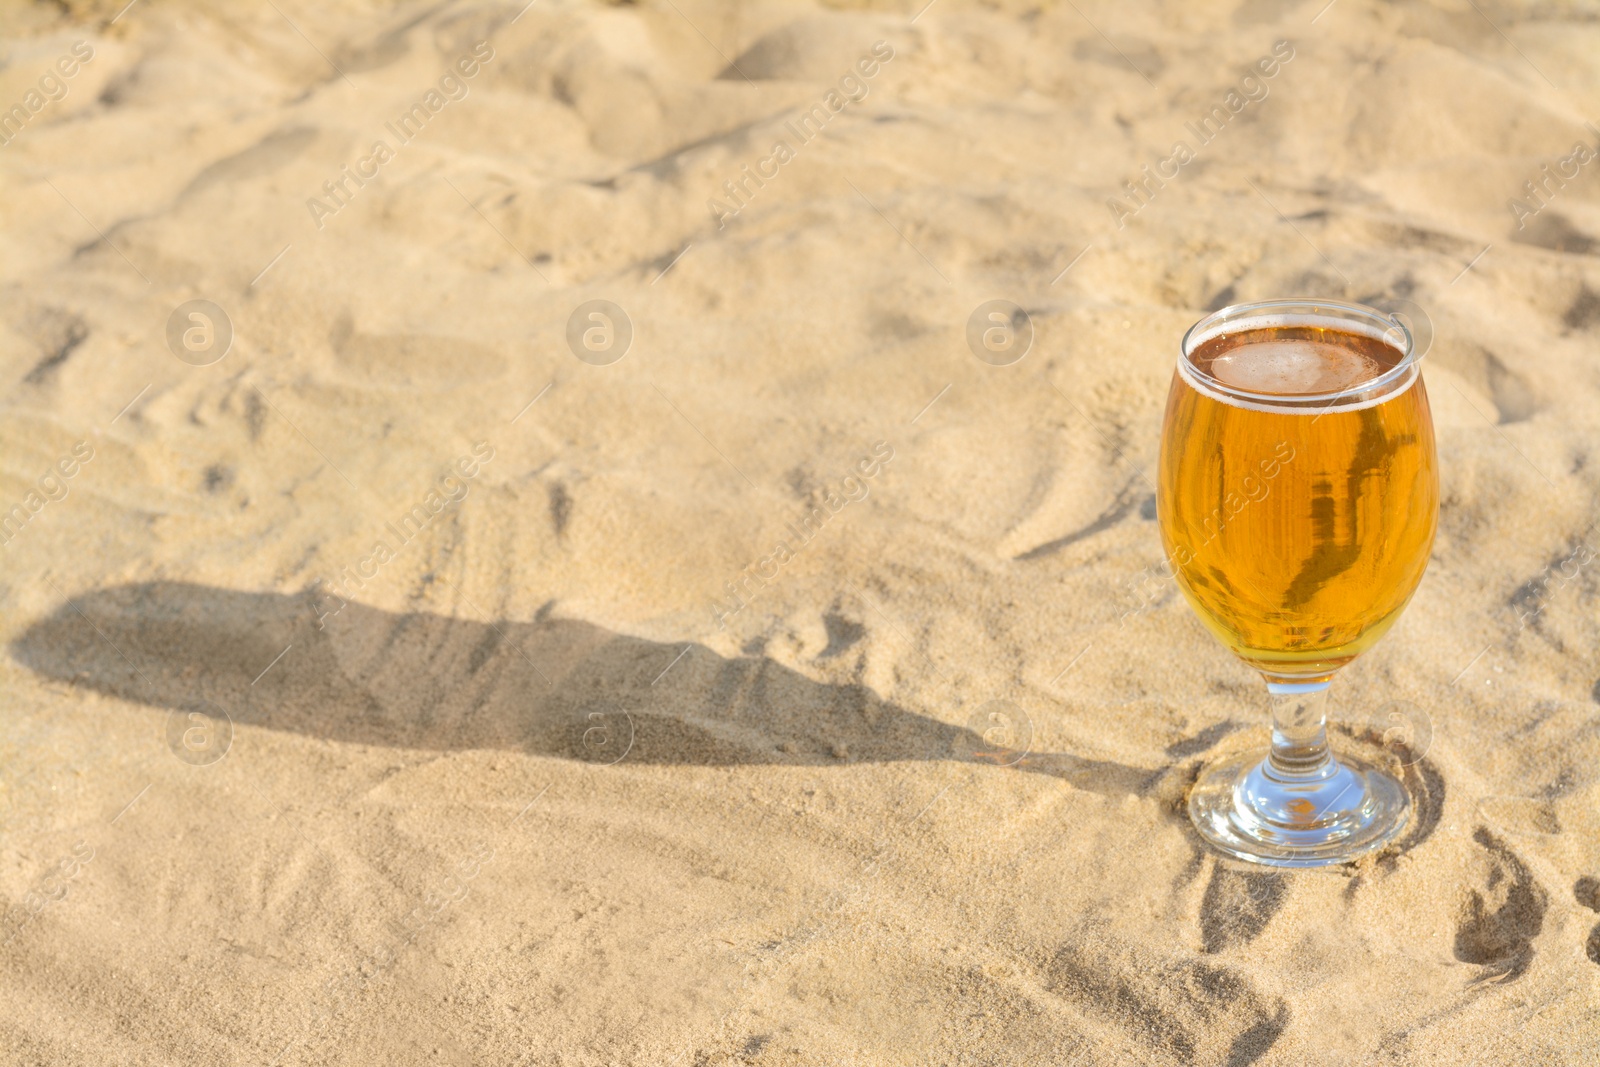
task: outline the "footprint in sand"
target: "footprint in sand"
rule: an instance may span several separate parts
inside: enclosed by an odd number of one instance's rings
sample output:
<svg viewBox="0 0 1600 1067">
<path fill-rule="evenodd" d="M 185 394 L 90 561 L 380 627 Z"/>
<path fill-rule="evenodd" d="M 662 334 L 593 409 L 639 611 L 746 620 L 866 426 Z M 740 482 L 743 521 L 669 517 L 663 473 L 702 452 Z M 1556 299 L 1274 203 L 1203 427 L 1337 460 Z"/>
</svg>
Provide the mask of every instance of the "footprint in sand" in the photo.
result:
<svg viewBox="0 0 1600 1067">
<path fill-rule="evenodd" d="M 1574 887 L 1574 895 L 1578 903 L 1595 912 L 1600 913 L 1600 878 L 1585 876 L 1578 879 Z M 1585 947 L 1587 957 L 1593 962 L 1600 966 L 1600 923 L 1597 923 L 1590 932 Z"/>
<path fill-rule="evenodd" d="M 1456 930 L 1454 953 L 1457 960 L 1481 967 L 1477 981 L 1515 981 L 1530 967 L 1534 953 L 1533 941 L 1541 931 L 1548 904 L 1547 895 L 1518 856 L 1486 828 L 1479 827 L 1472 838 L 1488 852 L 1488 874 L 1484 890 L 1472 890 L 1463 905 Z"/>
</svg>

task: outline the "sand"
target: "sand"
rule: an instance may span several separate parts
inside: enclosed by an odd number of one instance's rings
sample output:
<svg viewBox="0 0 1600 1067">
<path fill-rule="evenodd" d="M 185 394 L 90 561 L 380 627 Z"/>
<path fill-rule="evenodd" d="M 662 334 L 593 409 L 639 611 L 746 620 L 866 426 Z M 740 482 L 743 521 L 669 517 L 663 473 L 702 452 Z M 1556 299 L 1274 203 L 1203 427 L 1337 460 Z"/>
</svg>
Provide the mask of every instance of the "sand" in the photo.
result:
<svg viewBox="0 0 1600 1067">
<path fill-rule="evenodd" d="M 1591 10 L 1480 3 L 1017 4 L 587 3 L 230 4 L 7 3 L 0 107 L 24 109 L 1 152 L 0 512 L 22 509 L 0 546 L 0 1062 L 22 1064 L 1585 1064 L 1600 1041 L 1600 726 L 1593 427 L 1600 421 L 1600 130 L 1600 26 Z M 1282 875 L 1218 860 L 1182 816 L 1184 790 L 1203 761 L 1265 742 L 1266 696 L 1163 580 L 1152 487 L 1160 417 L 1180 336 L 1210 308 L 1285 295 L 1381 302 L 1413 318 L 1438 428 L 1444 504 L 1430 571 L 1398 627 L 1334 684 L 1335 741 L 1404 767 L 1418 816 L 1399 847 L 1350 867 Z"/>
</svg>

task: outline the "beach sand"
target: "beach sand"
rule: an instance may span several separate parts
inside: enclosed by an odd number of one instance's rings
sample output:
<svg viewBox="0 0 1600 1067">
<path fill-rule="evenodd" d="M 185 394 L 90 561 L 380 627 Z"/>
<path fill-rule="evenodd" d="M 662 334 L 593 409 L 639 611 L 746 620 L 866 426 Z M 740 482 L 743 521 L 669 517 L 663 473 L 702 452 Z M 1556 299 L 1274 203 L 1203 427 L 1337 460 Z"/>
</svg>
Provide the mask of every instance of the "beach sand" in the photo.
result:
<svg viewBox="0 0 1600 1067">
<path fill-rule="evenodd" d="M 0 514 L 21 507 L 0 548 L 0 1062 L 20 1064 L 1592 1064 L 1600 1036 L 1600 726 L 1593 427 L 1600 422 L 1600 162 L 1582 160 L 1600 141 L 1600 21 L 1557 5 L 1430 3 L 895 3 L 187 3 L 7 4 L 0 109 L 23 108 L 1 151 Z M 1163 572 L 1152 494 L 1160 420 L 1180 335 L 1210 308 L 1301 294 L 1406 308 L 1418 329 L 1438 432 L 1443 504 L 1430 570 L 1399 625 L 1334 683 L 1334 741 L 1402 767 L 1418 810 L 1400 845 L 1349 867 L 1283 874 L 1219 860 L 1186 822 L 1184 791 L 1203 761 L 1266 741 L 1264 687 L 1204 630 Z M 1000 354 L 981 344 L 993 324 L 1016 331 Z"/>
</svg>

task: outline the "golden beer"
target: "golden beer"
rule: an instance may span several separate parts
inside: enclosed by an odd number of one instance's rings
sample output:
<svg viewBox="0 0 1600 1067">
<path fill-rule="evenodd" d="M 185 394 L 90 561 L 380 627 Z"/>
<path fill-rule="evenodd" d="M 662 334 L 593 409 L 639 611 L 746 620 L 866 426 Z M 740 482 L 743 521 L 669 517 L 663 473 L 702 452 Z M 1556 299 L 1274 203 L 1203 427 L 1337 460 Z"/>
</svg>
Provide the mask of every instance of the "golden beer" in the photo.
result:
<svg viewBox="0 0 1600 1067">
<path fill-rule="evenodd" d="M 1183 339 L 1163 425 L 1157 502 L 1159 526 L 1174 577 L 1201 620 L 1226 645 L 1263 675 L 1272 705 L 1270 748 L 1221 754 L 1201 769 L 1187 793 L 1189 816 L 1203 839 L 1233 858 L 1275 866 L 1306 867 L 1347 862 L 1394 842 L 1410 820 L 1411 802 L 1402 781 L 1361 751 L 1332 752 L 1326 728 L 1326 695 L 1335 672 L 1382 637 L 1411 597 L 1426 568 L 1435 531 L 1438 495 L 1433 429 L 1414 338 L 1405 320 L 1370 307 L 1331 301 L 1273 300 L 1221 309 L 1195 324 Z"/>
<path fill-rule="evenodd" d="M 1415 363 L 1400 367 L 1404 351 L 1383 337 L 1313 324 L 1254 327 L 1201 340 L 1172 378 L 1162 438 L 1183 446 L 1162 450 L 1157 498 L 1164 549 L 1182 590 L 1202 621 L 1227 646 L 1271 680 L 1322 680 L 1376 642 L 1398 616 L 1423 576 L 1435 532 L 1438 488 L 1432 425 L 1425 388 Z"/>
</svg>

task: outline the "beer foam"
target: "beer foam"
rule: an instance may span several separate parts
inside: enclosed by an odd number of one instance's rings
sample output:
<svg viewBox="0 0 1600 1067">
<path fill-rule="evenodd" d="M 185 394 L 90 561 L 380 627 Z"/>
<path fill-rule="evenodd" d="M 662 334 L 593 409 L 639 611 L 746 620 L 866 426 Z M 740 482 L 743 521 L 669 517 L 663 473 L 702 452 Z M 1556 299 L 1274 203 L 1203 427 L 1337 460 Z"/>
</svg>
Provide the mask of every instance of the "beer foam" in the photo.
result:
<svg viewBox="0 0 1600 1067">
<path fill-rule="evenodd" d="M 1225 352 L 1209 362 L 1207 369 L 1211 376 L 1225 385 L 1257 394 L 1290 396 L 1342 392 L 1382 375 L 1388 368 L 1372 356 L 1348 347 L 1302 339 L 1271 339 L 1245 344 Z"/>
</svg>

